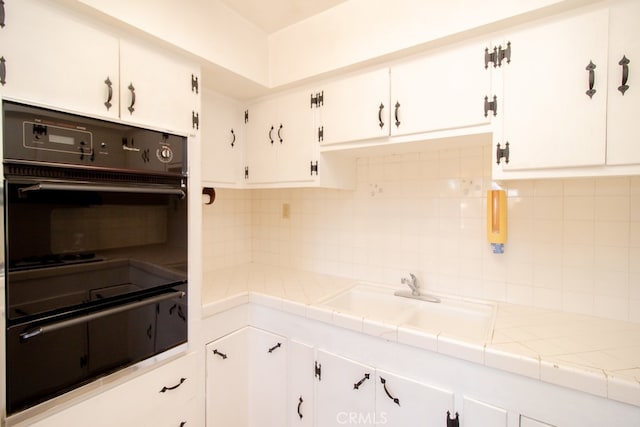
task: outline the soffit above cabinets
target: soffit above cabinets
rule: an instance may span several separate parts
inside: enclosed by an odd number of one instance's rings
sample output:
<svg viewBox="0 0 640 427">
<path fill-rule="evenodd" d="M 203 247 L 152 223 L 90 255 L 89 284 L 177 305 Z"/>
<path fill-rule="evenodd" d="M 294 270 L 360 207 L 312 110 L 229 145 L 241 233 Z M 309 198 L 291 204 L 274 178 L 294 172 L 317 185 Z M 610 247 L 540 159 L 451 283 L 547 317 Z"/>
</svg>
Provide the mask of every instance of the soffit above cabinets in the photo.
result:
<svg viewBox="0 0 640 427">
<path fill-rule="evenodd" d="M 235 0 L 220 0 L 225 4 L 239 14 L 262 30 L 269 34 L 322 12 L 346 1 L 347 0 Z"/>
</svg>

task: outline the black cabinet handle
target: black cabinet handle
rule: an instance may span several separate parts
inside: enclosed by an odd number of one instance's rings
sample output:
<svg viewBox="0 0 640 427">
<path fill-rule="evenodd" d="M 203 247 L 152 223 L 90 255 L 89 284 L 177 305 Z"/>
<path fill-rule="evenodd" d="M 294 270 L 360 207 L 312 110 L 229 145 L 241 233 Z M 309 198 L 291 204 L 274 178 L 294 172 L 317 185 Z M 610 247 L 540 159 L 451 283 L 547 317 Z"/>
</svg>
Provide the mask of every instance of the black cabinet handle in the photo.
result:
<svg viewBox="0 0 640 427">
<path fill-rule="evenodd" d="M 365 373 L 363 378 L 361 380 L 354 384 L 354 389 L 358 390 L 366 380 L 370 379 L 370 375 L 369 373 Z"/>
<path fill-rule="evenodd" d="M 106 102 L 104 104 L 108 111 L 110 109 L 112 105 L 111 101 L 113 96 L 113 91 L 112 82 L 111 82 L 109 77 L 108 76 L 104 82 L 108 89 L 108 93 Z"/>
<path fill-rule="evenodd" d="M 400 105 L 398 101 L 395 105 L 395 124 L 398 128 L 401 123 L 399 120 L 399 109 L 401 105 Z"/>
<path fill-rule="evenodd" d="M 184 421 L 180 423 L 180 427 L 184 427 L 187 423 L 188 422 Z"/>
<path fill-rule="evenodd" d="M 389 399 L 390 399 L 399 406 L 400 406 L 399 399 L 392 396 L 389 391 L 386 384 L 386 380 L 384 378 L 380 377 L 381 383 L 383 385 L 384 389 L 385 392 Z"/>
<path fill-rule="evenodd" d="M 168 391 L 174 390 L 181 386 L 186 380 L 186 378 L 181 378 L 178 384 L 175 385 L 170 387 L 164 386 L 160 391 L 160 393 L 164 393 Z"/>
<path fill-rule="evenodd" d="M 273 353 L 276 349 L 280 348 L 282 344 L 279 341 L 277 344 L 272 347 L 268 349 L 268 353 Z"/>
<path fill-rule="evenodd" d="M 300 395 L 299 400 L 297 407 L 297 412 L 300 419 L 304 418 L 303 417 L 303 414 L 301 412 L 301 408 L 303 401 L 302 397 Z"/>
<path fill-rule="evenodd" d="M 277 132 L 277 135 L 280 143 L 282 144 L 283 140 L 281 134 L 282 128 L 283 130 L 283 126 L 281 123 Z"/>
<path fill-rule="evenodd" d="M 589 85 L 589 89 L 585 92 L 591 99 L 596 92 L 594 88 L 595 84 L 595 72 L 596 66 L 591 60 L 586 69 L 588 72 Z"/>
<path fill-rule="evenodd" d="M 5 85 L 6 81 L 6 64 L 5 66 L 6 61 L 4 57 L 0 57 L 0 83 L 3 87 Z"/>
<path fill-rule="evenodd" d="M 384 127 L 384 123 L 382 119 L 382 113 L 384 109 L 384 105 L 382 102 L 379 107 L 378 117 L 379 125 L 381 129 Z"/>
<path fill-rule="evenodd" d="M 273 141 L 274 142 L 272 137 L 272 133 L 274 129 L 274 128 L 272 125 L 271 128 L 270 128 L 268 136 L 269 136 L 270 143 L 273 145 Z"/>
<path fill-rule="evenodd" d="M 223 360 L 227 358 L 228 356 L 224 353 L 219 352 L 217 349 L 214 349 L 213 352 L 213 354 L 218 356 L 222 358 Z"/>
<path fill-rule="evenodd" d="M 128 89 L 131 93 L 131 103 L 129 107 L 128 106 L 128 111 L 129 111 L 131 115 L 135 110 L 134 106 L 135 106 L 136 99 L 135 88 L 131 82 L 130 85 L 129 84 Z"/>
<path fill-rule="evenodd" d="M 4 28 L 5 24 L 5 14 L 4 1 L 2 0 L 0 0 L 0 28 Z"/>
<path fill-rule="evenodd" d="M 234 147 L 236 140 L 236 136 L 233 129 L 231 129 L 232 138 L 231 147 Z"/>
<path fill-rule="evenodd" d="M 627 55 L 623 55 L 623 57 L 618 63 L 622 68 L 622 79 L 621 86 L 618 87 L 618 89 L 624 96 L 625 92 L 630 88 L 627 84 L 629 72 L 629 68 L 628 63 L 629 65 L 630 61 L 626 56 Z"/>
</svg>

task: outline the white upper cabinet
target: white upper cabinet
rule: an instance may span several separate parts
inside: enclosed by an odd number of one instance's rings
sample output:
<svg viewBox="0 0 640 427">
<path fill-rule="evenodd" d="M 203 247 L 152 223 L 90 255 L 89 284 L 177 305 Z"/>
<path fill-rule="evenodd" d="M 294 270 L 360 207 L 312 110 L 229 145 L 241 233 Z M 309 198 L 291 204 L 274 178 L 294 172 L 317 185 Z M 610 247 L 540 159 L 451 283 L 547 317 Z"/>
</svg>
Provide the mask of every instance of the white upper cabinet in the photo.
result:
<svg viewBox="0 0 640 427">
<path fill-rule="evenodd" d="M 297 91 L 257 102 L 249 106 L 247 111 L 248 117 L 245 127 L 246 145 L 246 164 L 245 181 L 249 184 L 302 183 L 313 181 L 311 164 L 316 156 L 313 138 L 313 112 L 309 105 L 309 95 L 307 91 Z"/>
<path fill-rule="evenodd" d="M 237 102 L 206 90 L 202 94 L 201 121 L 201 142 L 202 146 L 201 155 L 201 171 L 202 181 L 206 184 L 233 188 L 243 185 L 242 165 L 244 148 L 243 139 L 243 110 Z"/>
<path fill-rule="evenodd" d="M 5 96 L 24 101 L 81 113 L 110 118 L 118 118 L 118 96 L 119 80 L 118 57 L 118 39 L 98 29 L 83 17 L 76 16 L 61 9 L 58 3 L 33 0 L 5 1 L 5 26 L 0 31 L 0 53 L 5 71 L 4 82 L 0 89 L 1 93 Z"/>
<path fill-rule="evenodd" d="M 494 140 L 504 148 L 509 142 L 509 159 L 502 159 L 499 168 L 506 171 L 513 170 L 578 167 L 604 165 L 605 159 L 607 85 L 607 54 L 608 10 L 600 10 L 561 19 L 553 19 L 509 34 L 502 44 L 510 43 L 511 61 L 502 65 L 503 81 L 503 103 L 498 112 L 498 117 L 502 117 L 503 128 L 496 131 Z"/>
<path fill-rule="evenodd" d="M 88 17 L 63 7 L 59 3 L 31 0 L 22 0 L 5 3 L 5 26 L 0 33 L 0 57 L 4 58 L 4 84 L 1 89 L 3 96 L 22 101 L 104 118 L 119 119 L 132 123 L 183 133 L 195 133 L 199 126 L 199 66 L 151 45 L 120 40 Z"/>
<path fill-rule="evenodd" d="M 483 62 L 484 51 L 488 44 L 476 43 L 467 43 L 459 45 L 446 47 L 421 58 L 391 67 L 391 135 L 406 135 L 489 124 L 493 116 L 493 111 L 484 112 L 484 98 L 493 99 L 491 88 L 491 80 L 493 65 L 489 64 L 486 68 Z"/>
<path fill-rule="evenodd" d="M 392 109 L 389 100 L 389 68 L 383 68 L 328 83 L 319 87 L 319 91 L 312 96 L 320 96 L 316 109 L 316 125 L 323 135 L 319 139 L 320 145 L 329 145 L 338 143 L 372 139 L 389 136 L 390 113 Z M 307 96 L 307 105 L 311 104 L 308 94 Z"/>
<path fill-rule="evenodd" d="M 640 17 L 640 2 L 633 0 L 625 0 L 614 3 L 611 7 L 610 16 L 609 45 L 609 75 L 607 121 L 607 164 L 614 165 L 640 164 L 640 121 L 637 116 L 640 109 L 640 30 L 638 26 L 638 17 Z"/>
<path fill-rule="evenodd" d="M 166 52 L 150 45 L 124 40 L 120 41 L 120 115 L 122 120 L 180 132 L 194 133 L 199 129 L 200 115 L 198 106 L 199 78 L 199 67 L 181 58 L 167 55 Z"/>
</svg>

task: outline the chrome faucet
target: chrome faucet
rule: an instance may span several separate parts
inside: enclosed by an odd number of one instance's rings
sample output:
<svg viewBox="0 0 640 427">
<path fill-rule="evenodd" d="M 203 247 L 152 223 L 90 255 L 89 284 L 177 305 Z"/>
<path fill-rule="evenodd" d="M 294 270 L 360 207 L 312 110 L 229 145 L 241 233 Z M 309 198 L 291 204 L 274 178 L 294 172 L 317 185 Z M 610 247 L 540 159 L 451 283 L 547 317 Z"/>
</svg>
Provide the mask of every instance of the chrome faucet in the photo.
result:
<svg viewBox="0 0 640 427">
<path fill-rule="evenodd" d="M 404 290 L 399 290 L 394 293 L 394 295 L 409 298 L 417 299 L 435 303 L 439 303 L 441 302 L 440 298 L 432 295 L 426 294 L 422 294 L 420 291 L 420 286 L 417 278 L 414 274 L 410 273 L 409 278 L 401 278 L 401 283 L 406 285 L 410 288 L 411 292 Z"/>
<path fill-rule="evenodd" d="M 411 290 L 411 295 L 415 296 L 419 296 L 420 294 L 419 288 L 419 284 L 416 276 L 412 273 L 410 273 L 410 278 L 401 278 L 401 283 L 404 284 L 408 285 Z"/>
</svg>

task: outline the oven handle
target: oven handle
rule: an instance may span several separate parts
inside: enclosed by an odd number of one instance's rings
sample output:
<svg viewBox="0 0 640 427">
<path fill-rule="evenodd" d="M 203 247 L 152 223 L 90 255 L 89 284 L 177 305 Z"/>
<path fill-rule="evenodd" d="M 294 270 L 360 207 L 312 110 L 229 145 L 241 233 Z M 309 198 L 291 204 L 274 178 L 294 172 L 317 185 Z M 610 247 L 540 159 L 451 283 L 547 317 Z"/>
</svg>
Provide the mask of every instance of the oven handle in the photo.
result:
<svg viewBox="0 0 640 427">
<path fill-rule="evenodd" d="M 171 195 L 176 195 L 183 199 L 186 195 L 182 189 L 170 188 L 134 187 L 120 186 L 110 186 L 83 184 L 51 183 L 46 182 L 38 183 L 28 187 L 19 188 L 19 193 L 21 194 L 32 191 L 48 190 L 79 191 L 104 191 L 109 192 L 132 193 L 158 194 Z"/>
<path fill-rule="evenodd" d="M 21 341 L 23 341 L 40 335 L 58 330 L 78 324 L 115 314 L 151 304 L 174 298 L 182 298 L 187 294 L 183 291 L 176 291 L 168 294 L 164 294 L 127 304 L 111 308 L 97 312 L 57 322 L 31 329 L 19 335 Z"/>
</svg>

